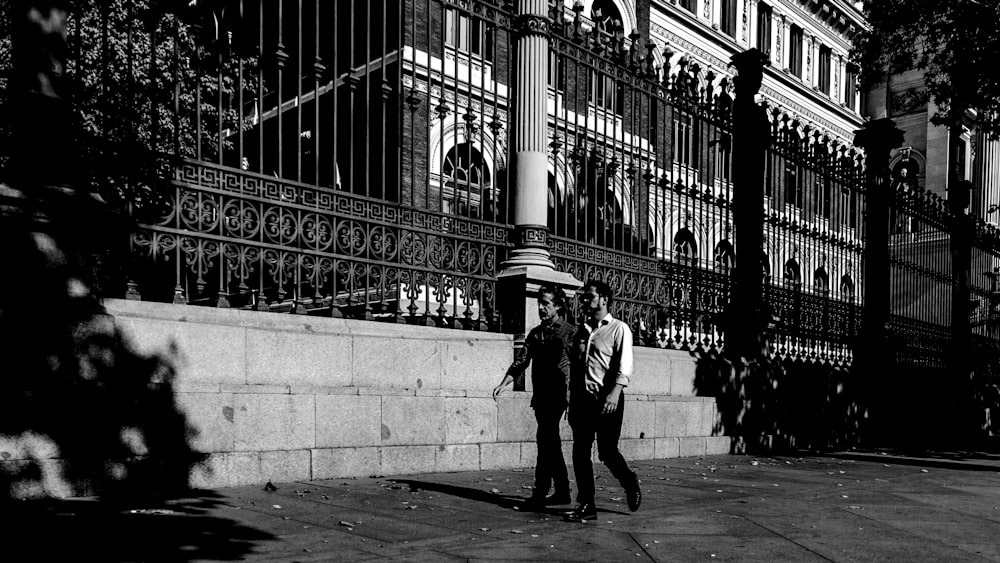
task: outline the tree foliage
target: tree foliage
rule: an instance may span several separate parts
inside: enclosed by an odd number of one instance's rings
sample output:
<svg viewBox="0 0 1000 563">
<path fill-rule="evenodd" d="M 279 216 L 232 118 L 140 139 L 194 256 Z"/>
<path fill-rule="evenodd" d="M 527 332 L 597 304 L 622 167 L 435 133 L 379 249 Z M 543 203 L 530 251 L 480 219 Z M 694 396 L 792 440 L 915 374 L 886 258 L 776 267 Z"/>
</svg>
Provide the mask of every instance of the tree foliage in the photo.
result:
<svg viewBox="0 0 1000 563">
<path fill-rule="evenodd" d="M 240 68 L 246 77 L 256 72 L 256 59 L 235 57 L 221 51 L 218 42 L 207 41 L 203 10 L 183 9 L 188 3 L 147 0 L 79 0 L 71 2 L 66 27 L 70 54 L 66 69 L 72 84 L 73 127 L 80 168 L 76 176 L 79 186 L 101 194 L 109 201 L 132 208 L 133 212 L 156 211 L 162 201 L 160 186 L 168 180 L 176 159 L 186 157 L 214 160 L 231 144 L 229 132 L 249 127 L 247 114 L 235 103 Z M 13 0 L 0 0 L 0 97 L 0 112 L 17 111 L 9 103 L 8 81 L 3 79 L 12 74 L 10 51 L 11 32 L 9 25 Z M 10 137 L 9 119 L 3 119 L 0 130 L 4 143 L 17 142 Z"/>
<path fill-rule="evenodd" d="M 923 0 L 869 0 L 864 3 L 864 11 L 870 27 L 863 32 L 855 43 L 853 58 L 861 69 L 862 86 L 871 87 L 885 81 L 887 73 L 916 69 L 923 72 L 928 91 L 938 106 L 938 110 L 932 117 L 935 123 L 951 126 L 959 124 L 967 110 L 975 110 L 977 114 L 977 127 L 994 136 L 1000 135 L 1000 73 L 995 65 L 1000 58 L 1000 0 L 953 0 L 930 2 Z"/>
</svg>

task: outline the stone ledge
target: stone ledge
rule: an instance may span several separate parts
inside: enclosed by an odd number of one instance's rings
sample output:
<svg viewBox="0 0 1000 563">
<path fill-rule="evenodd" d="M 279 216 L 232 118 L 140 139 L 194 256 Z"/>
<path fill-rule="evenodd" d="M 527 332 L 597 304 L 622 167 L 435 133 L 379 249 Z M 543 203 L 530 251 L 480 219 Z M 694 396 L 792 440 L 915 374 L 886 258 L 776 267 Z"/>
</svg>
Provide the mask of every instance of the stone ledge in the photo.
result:
<svg viewBox="0 0 1000 563">
<path fill-rule="evenodd" d="M 393 338 L 445 341 L 489 341 L 513 343 L 513 336 L 499 333 L 416 326 L 406 324 L 265 312 L 239 309 L 232 309 L 117 299 L 104 299 L 102 303 L 109 314 L 116 317 L 153 319 L 169 321 L 224 325 L 285 331 L 352 336 L 385 336 Z"/>
</svg>

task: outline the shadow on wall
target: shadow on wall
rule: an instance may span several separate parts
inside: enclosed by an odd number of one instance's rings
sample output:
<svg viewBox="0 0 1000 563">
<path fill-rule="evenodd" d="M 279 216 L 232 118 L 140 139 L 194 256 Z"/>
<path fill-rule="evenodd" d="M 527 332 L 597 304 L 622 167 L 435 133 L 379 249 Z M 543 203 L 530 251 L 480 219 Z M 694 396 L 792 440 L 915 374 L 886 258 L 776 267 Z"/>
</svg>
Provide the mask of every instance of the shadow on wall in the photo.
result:
<svg viewBox="0 0 1000 563">
<path fill-rule="evenodd" d="M 772 359 L 768 358 L 747 364 L 735 364 L 720 354 L 696 354 L 695 390 L 699 396 L 717 396 L 719 417 L 713 430 L 716 435 L 727 435 L 733 438 L 732 453 L 758 453 L 788 450 L 818 450 L 855 447 L 860 443 L 865 418 L 859 386 L 852 382 L 849 368 L 823 363 Z"/>
<path fill-rule="evenodd" d="M 30 199 L 0 183 L 0 262 L 7 268 L 0 280 L 0 371 L 4 388 L 0 400 L 0 499 L 46 496 L 82 496 L 99 494 L 102 498 L 171 493 L 187 490 L 190 471 L 201 459 L 190 445 L 196 433 L 176 403 L 173 385 L 175 374 L 174 355 L 144 356 L 136 353 L 94 299 L 87 295 L 87 285 L 75 273 L 82 272 L 73 240 L 87 235 L 85 229 L 100 230 L 102 217 L 73 196 L 55 203 L 38 196 Z M 80 219 L 64 221 L 56 212 L 40 218 L 40 209 L 61 209 L 94 222 L 88 226 Z"/>
</svg>

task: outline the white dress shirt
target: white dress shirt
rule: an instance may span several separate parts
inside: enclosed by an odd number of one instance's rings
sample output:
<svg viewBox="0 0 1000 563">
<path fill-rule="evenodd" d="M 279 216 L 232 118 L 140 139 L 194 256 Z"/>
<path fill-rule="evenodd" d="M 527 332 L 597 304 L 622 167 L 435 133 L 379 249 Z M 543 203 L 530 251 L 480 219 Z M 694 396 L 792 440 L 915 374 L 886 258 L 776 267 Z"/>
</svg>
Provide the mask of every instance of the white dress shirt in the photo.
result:
<svg viewBox="0 0 1000 563">
<path fill-rule="evenodd" d="M 583 324 L 588 333 L 585 354 L 587 380 L 598 384 L 602 389 L 617 384 L 627 387 L 633 372 L 632 332 L 626 323 L 612 317 L 610 312 L 593 327 L 589 320 Z"/>
</svg>

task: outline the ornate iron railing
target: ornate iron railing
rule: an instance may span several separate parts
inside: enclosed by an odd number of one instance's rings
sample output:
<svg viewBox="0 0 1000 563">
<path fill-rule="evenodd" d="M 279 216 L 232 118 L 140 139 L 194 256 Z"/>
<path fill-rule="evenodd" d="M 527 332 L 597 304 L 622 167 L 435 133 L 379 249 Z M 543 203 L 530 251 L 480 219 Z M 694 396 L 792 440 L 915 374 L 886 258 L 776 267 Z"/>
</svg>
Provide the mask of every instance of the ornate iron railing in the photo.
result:
<svg viewBox="0 0 1000 563">
<path fill-rule="evenodd" d="M 135 264 L 130 273 L 130 296 L 184 302 L 194 300 L 219 306 L 250 307 L 267 310 L 428 323 L 467 329 L 498 329 L 495 294 L 495 280 L 499 261 L 504 258 L 508 233 L 505 226 L 389 204 L 379 200 L 318 188 L 189 160 L 176 169 L 168 214 L 143 226 L 131 237 Z"/>
<path fill-rule="evenodd" d="M 732 218 L 734 170 L 731 155 L 732 123 L 731 78 L 701 67 L 683 54 L 639 43 L 638 33 L 623 38 L 614 14 L 584 14 L 579 4 L 571 11 L 555 7 L 549 70 L 550 147 L 549 202 L 550 249 L 556 266 L 582 279 L 599 278 L 609 282 L 618 297 L 612 312 L 625 318 L 644 345 L 709 350 L 724 347 L 724 315 L 733 281 L 736 241 Z M 860 326 L 861 219 L 864 209 L 861 155 L 846 143 L 827 138 L 775 108 L 770 108 L 774 143 L 767 153 L 766 228 L 762 280 L 775 316 L 771 340 L 774 354 L 829 361 L 850 362 L 852 341 Z"/>
</svg>

